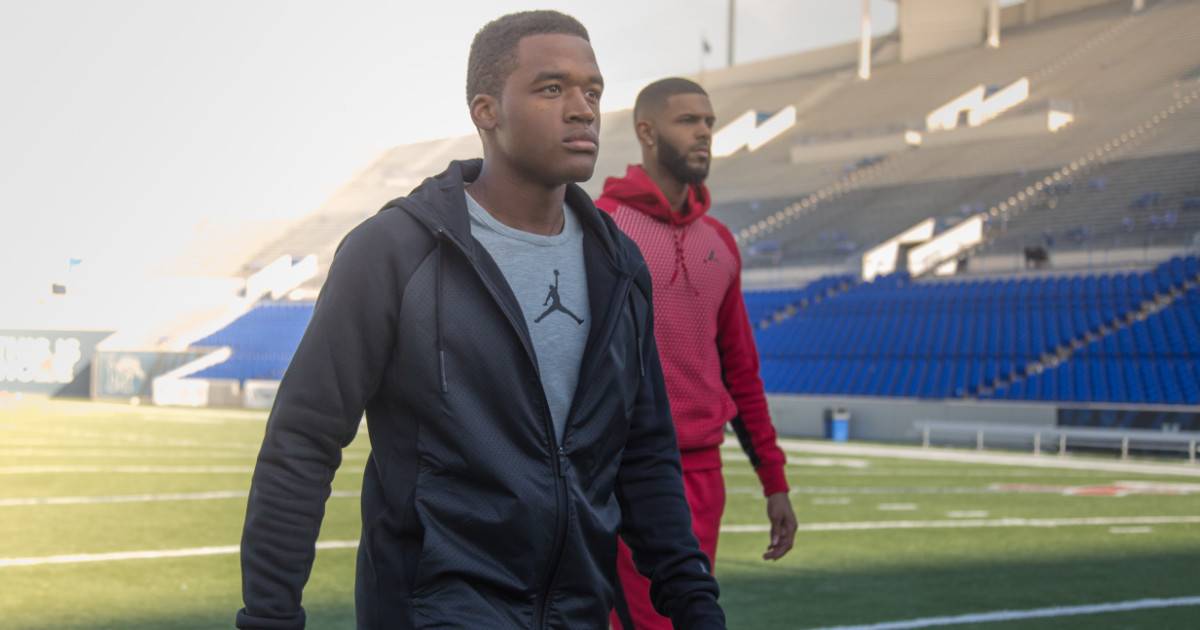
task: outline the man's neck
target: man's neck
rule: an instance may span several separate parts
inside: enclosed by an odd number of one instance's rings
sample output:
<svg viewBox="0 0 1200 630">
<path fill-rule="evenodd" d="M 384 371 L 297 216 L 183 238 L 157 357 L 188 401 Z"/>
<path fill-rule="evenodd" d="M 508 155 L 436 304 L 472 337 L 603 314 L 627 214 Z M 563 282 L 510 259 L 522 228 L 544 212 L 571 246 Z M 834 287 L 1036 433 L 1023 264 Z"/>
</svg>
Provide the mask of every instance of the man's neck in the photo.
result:
<svg viewBox="0 0 1200 630">
<path fill-rule="evenodd" d="M 688 188 L 687 184 L 679 180 L 671 174 L 655 160 L 643 159 L 643 169 L 664 195 L 672 211 L 678 213 L 682 211 L 688 195 Z"/>
<path fill-rule="evenodd" d="M 534 234 L 553 235 L 560 233 L 564 224 L 564 204 L 566 185 L 549 187 L 521 176 L 516 170 L 498 161 L 485 160 L 480 175 L 467 188 L 472 197 L 496 219 L 509 227 Z"/>
</svg>

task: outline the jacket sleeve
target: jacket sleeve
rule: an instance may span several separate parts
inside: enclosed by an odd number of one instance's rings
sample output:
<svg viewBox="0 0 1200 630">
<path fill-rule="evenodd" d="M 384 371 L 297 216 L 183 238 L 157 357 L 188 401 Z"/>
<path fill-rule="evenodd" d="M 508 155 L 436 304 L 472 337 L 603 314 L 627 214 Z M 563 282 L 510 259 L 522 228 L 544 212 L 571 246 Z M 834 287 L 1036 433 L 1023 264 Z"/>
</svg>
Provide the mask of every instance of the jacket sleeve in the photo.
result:
<svg viewBox="0 0 1200 630">
<path fill-rule="evenodd" d="M 642 335 L 644 370 L 635 404 L 627 442 L 618 476 L 617 495 L 622 513 L 622 537 L 631 549 L 637 570 L 651 580 L 650 597 L 656 610 L 671 618 L 676 628 L 703 629 L 725 629 L 724 614 L 717 602 L 719 591 L 707 558 L 701 550 L 692 530 L 690 510 L 684 492 L 679 454 L 653 331 L 650 300 L 648 295 Z"/>
<path fill-rule="evenodd" d="M 367 402 L 377 389 L 395 343 L 394 334 L 399 297 L 396 268 L 377 218 L 358 226 L 340 244 L 308 326 L 281 383 L 268 422 L 252 480 L 241 543 L 242 590 L 245 607 L 237 613 L 236 624 L 239 629 L 302 629 L 306 621 L 300 598 L 315 556 L 315 546 L 334 474 L 341 461 L 341 450 L 354 439 Z"/>
<path fill-rule="evenodd" d="M 737 270 L 719 308 L 717 340 L 725 384 L 736 406 L 738 414 L 731 423 L 742 447 L 752 463 L 766 496 L 789 490 L 784 469 L 786 458 L 777 443 L 777 435 L 772 423 L 759 369 L 759 359 L 740 284 L 741 261 L 731 234 L 721 225 L 717 229 L 737 262 Z"/>
</svg>

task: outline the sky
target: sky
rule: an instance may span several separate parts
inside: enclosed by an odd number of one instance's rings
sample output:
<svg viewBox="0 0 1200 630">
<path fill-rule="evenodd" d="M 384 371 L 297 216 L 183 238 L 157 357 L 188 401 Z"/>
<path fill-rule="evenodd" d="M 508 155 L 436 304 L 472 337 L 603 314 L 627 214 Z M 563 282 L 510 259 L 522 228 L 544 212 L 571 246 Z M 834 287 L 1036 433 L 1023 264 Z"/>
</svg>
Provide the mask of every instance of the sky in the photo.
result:
<svg viewBox="0 0 1200 630">
<path fill-rule="evenodd" d="M 725 65 L 727 0 L 453 1 L 179 0 L 0 0 L 0 267 L 0 289 L 65 268 L 70 257 L 105 275 L 133 277 L 156 273 L 198 226 L 296 218 L 308 213 L 390 146 L 472 132 L 464 95 L 466 54 L 474 33 L 489 20 L 517 9 L 554 8 L 578 17 L 588 29 L 608 86 L 604 109 L 627 108 L 637 87 L 655 78 Z M 761 59 L 853 40 L 858 36 L 858 0 L 737 0 L 736 60 Z M 892 31 L 897 20 L 894 1 L 870 0 L 876 34 Z M 711 43 L 711 54 L 701 54 L 701 38 Z"/>
</svg>

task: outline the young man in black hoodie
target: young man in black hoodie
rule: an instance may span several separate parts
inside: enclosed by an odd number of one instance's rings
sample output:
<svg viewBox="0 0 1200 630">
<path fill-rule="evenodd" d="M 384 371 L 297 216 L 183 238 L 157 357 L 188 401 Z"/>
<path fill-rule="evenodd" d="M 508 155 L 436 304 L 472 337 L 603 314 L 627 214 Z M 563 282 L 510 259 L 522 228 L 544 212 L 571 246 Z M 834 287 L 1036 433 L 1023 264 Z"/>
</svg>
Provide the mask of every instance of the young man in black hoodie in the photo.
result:
<svg viewBox="0 0 1200 630">
<path fill-rule="evenodd" d="M 575 183 L 591 178 L 598 148 L 600 76 L 585 28 L 557 11 L 510 14 L 484 26 L 471 46 L 467 89 L 470 112 L 483 141 L 485 159 L 455 163 L 353 230 L 340 245 L 307 331 L 281 384 L 254 474 L 242 542 L 243 608 L 236 617 L 240 628 L 303 628 L 301 594 L 313 560 L 315 542 L 341 449 L 352 441 L 365 410 L 372 448 L 364 475 L 356 592 L 358 628 L 604 628 L 612 604 L 618 528 L 642 573 L 652 577 L 653 604 L 681 628 L 725 628 L 714 579 L 693 535 L 653 330 L 649 274 L 636 247 Z"/>
</svg>

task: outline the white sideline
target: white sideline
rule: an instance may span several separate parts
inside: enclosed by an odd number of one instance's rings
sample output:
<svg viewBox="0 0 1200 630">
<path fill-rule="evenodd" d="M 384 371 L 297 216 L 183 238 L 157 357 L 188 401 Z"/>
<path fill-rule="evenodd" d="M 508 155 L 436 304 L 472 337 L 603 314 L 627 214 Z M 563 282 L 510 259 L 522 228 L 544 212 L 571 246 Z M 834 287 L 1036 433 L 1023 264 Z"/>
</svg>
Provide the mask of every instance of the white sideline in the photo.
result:
<svg viewBox="0 0 1200 630">
<path fill-rule="evenodd" d="M 800 525 L 798 531 L 804 532 L 831 531 L 854 531 L 888 529 L 963 528 L 996 527 L 1050 527 L 1104 525 L 1191 524 L 1200 522 L 1200 516 L 1149 516 L 1148 517 L 1104 518 L 1028 519 L 1015 518 L 986 520 L 849 522 L 839 523 L 809 523 Z M 229 554 L 236 554 L 240 550 L 236 544 L 228 546 L 63 555 L 15 558 L 0 558 L 0 569 L 12 567 L 141 559 L 154 559 Z M 767 525 L 730 525 L 721 527 L 721 533 L 756 533 L 770 531 Z M 316 546 L 317 550 L 354 548 L 359 542 L 352 540 L 319 542 Z"/>
<path fill-rule="evenodd" d="M 975 623 L 1000 622 L 1029 619 L 1048 618 L 1162 608 L 1200 605 L 1200 596 L 1170 598 L 1156 598 L 1074 606 L 1062 606 L 1023 610 L 1007 610 L 951 616 L 934 617 L 861 625 L 826 627 L 818 630 L 904 630 Z"/>
<path fill-rule="evenodd" d="M 246 498 L 248 494 L 246 490 L 232 490 L 228 491 L 213 491 L 186 493 L 169 493 L 99 496 L 18 497 L 0 498 L 0 508 L 5 507 L 64 505 L 84 505 L 126 503 L 237 499 Z M 330 498 L 352 498 L 360 496 L 358 491 L 333 491 Z"/>
<path fill-rule="evenodd" d="M 27 465 L 0 467 L 0 475 L 43 474 L 51 474 L 66 473 L 70 474 L 111 473 L 150 474 L 233 474 L 253 472 L 253 466 L 185 465 L 174 466 L 164 465 L 125 465 L 109 466 L 87 465 Z M 364 470 L 347 467 L 338 471 L 338 475 L 362 474 Z"/>
<path fill-rule="evenodd" d="M 1143 516 L 1139 517 L 1092 517 L 1070 518 L 1024 518 L 880 521 L 823 523 L 800 523 L 796 531 L 807 532 L 858 531 L 900 529 L 954 529 L 1026 527 L 1033 528 L 1053 528 L 1060 527 L 1182 524 L 1200 524 L 1200 516 Z M 756 533 L 769 531 L 769 526 L 764 524 L 726 525 L 721 528 L 721 533 Z"/>
<path fill-rule="evenodd" d="M 74 554 L 38 557 L 0 559 L 0 568 L 23 566 L 32 566 L 54 564 L 67 564 L 124 560 L 172 558 L 237 554 L 241 548 L 237 545 L 229 545 L 176 549 L 118 552 L 85 554 Z M 315 544 L 317 550 L 355 548 L 359 541 L 328 541 Z"/>
<path fill-rule="evenodd" d="M 180 465 L 174 466 L 124 465 L 110 466 L 88 465 L 27 465 L 0 467 L 0 475 L 45 474 L 72 473 L 118 473 L 141 474 L 218 474 L 249 473 L 253 471 L 253 466 L 216 466 L 208 465 L 192 466 Z"/>
</svg>

